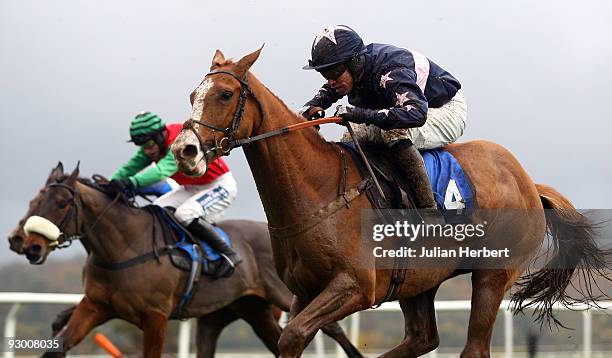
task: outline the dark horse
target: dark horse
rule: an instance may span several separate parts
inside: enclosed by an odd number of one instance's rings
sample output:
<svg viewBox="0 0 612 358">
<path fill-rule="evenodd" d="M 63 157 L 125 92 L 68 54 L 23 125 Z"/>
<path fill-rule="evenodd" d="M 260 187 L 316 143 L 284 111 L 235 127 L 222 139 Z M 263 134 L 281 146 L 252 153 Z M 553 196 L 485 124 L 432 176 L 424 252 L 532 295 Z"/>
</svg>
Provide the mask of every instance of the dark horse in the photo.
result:
<svg viewBox="0 0 612 358">
<path fill-rule="evenodd" d="M 243 148 L 257 186 L 268 219 L 276 267 L 280 276 L 295 295 L 291 310 L 293 318 L 281 335 L 279 346 L 282 357 L 298 357 L 320 327 L 385 301 L 395 270 L 377 268 L 377 260 L 360 240 L 361 211 L 373 207 L 359 186 L 363 179 L 352 158 L 346 158 L 338 145 L 324 140 L 313 127 L 294 132 L 281 129 L 303 123 L 305 119 L 292 111 L 254 76 L 248 71 L 261 53 L 259 49 L 235 62 L 227 59 L 217 49 L 209 72 L 192 95 L 192 116 L 172 147 L 181 171 L 194 175 L 202 173 L 208 161 L 246 143 Z M 569 299 L 565 291 L 577 267 L 585 270 L 585 276 L 592 280 L 609 253 L 597 248 L 591 234 L 592 224 L 574 209 L 570 202 L 552 188 L 536 185 L 509 151 L 492 142 L 474 141 L 445 147 L 457 158 L 474 187 L 478 208 L 488 211 L 517 210 L 530 213 L 519 226 L 489 218 L 487 236 L 508 238 L 512 242 L 513 262 L 507 267 L 496 269 L 472 269 L 472 304 L 466 344 L 461 357 L 489 357 L 493 325 L 503 296 L 529 265 L 544 239 L 547 226 L 555 243 L 552 263 L 529 278 L 515 297 L 521 309 L 528 297 L 543 305 L 542 315 L 552 314 L 551 302 Z M 398 299 L 405 318 L 405 336 L 401 343 L 383 357 L 411 357 L 425 354 L 439 345 L 434 308 L 434 296 L 441 283 L 461 272 L 459 259 L 445 259 L 444 263 L 430 269 L 409 269 L 394 296 Z M 474 223 L 487 222 L 476 213 Z M 587 300 L 593 298 L 591 292 L 584 291 Z M 351 201 L 349 207 L 343 200 Z"/>
<path fill-rule="evenodd" d="M 85 234 L 80 240 L 89 253 L 83 276 L 85 296 L 76 307 L 58 333 L 64 340 L 64 353 L 77 344 L 94 328 L 113 318 L 119 318 L 132 323 L 144 331 L 144 356 L 157 358 L 161 355 L 168 321 L 181 298 L 188 274 L 174 267 L 167 255 L 160 255 L 159 260 L 152 259 L 125 269 L 113 271 L 102 268 L 100 264 L 123 262 L 151 251 L 154 244 L 161 249 L 164 245 L 161 228 L 153 232 L 152 227 L 161 225 L 147 210 L 135 208 L 110 198 L 83 179 L 78 179 L 78 167 L 69 175 L 64 175 L 61 163 L 51 172 L 45 185 L 31 202 L 27 213 L 9 239 L 12 250 L 25 254 L 31 264 L 43 264 L 51 251 L 72 235 Z M 198 357 L 213 357 L 217 339 L 224 327 L 240 318 L 247 322 L 272 353 L 279 355 L 277 344 L 281 331 L 278 321 L 280 310 L 289 311 L 292 295 L 274 271 L 269 237 L 265 223 L 241 220 L 229 220 L 218 223 L 233 240 L 233 244 L 244 260 L 231 277 L 216 280 L 202 275 L 196 293 L 184 312 L 184 317 L 198 317 L 197 336 Z M 51 240 L 46 236 L 50 229 L 40 229 L 25 235 L 24 225 L 31 216 L 43 217 L 63 232 L 57 241 Z M 361 356 L 356 348 L 351 344 L 338 324 L 334 323 L 323 328 L 324 332 L 339 342 L 350 356 Z"/>
</svg>

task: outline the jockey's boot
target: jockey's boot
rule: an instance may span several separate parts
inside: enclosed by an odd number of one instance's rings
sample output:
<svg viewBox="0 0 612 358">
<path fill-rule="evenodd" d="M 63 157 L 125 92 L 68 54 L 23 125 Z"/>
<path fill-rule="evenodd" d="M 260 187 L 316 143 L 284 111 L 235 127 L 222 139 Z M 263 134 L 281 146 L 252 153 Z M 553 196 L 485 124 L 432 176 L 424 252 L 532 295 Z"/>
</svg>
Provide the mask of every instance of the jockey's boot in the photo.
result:
<svg viewBox="0 0 612 358">
<path fill-rule="evenodd" d="M 426 224 L 445 224 L 445 220 L 440 214 L 437 208 L 437 204 L 434 198 L 433 191 L 426 169 L 422 156 L 409 138 L 397 141 L 393 142 L 390 146 L 391 152 L 397 165 L 405 179 L 405 183 L 408 188 L 404 188 L 408 193 L 412 193 L 417 209 L 419 209 Z"/>
<path fill-rule="evenodd" d="M 220 277 L 225 277 L 231 275 L 237 265 L 243 261 L 239 254 L 232 249 L 215 230 L 213 225 L 200 218 L 198 218 L 188 225 L 187 229 L 198 238 L 203 240 L 215 250 L 220 253 L 223 258 L 227 261 L 227 265 L 222 265 L 219 272 L 216 273 Z"/>
</svg>

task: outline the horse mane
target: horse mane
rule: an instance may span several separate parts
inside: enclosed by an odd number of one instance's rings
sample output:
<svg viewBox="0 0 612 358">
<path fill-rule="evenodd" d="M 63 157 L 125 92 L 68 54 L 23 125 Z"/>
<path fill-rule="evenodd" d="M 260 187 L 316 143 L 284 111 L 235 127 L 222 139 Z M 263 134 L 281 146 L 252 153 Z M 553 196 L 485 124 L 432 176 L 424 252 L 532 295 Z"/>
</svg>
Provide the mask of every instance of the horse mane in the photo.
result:
<svg viewBox="0 0 612 358">
<path fill-rule="evenodd" d="M 261 81 L 250 71 L 247 71 L 247 80 L 248 82 L 248 77 L 252 77 L 272 96 L 281 104 L 283 108 L 289 112 L 294 114 L 301 119 L 303 119 L 301 116 L 287 106 L 285 102 L 271 90 Z M 234 60 L 230 58 L 231 59 L 226 59 L 222 62 L 215 63 L 215 66 L 219 68 L 227 66 L 233 66 L 237 64 Z"/>
<path fill-rule="evenodd" d="M 101 190 L 91 178 L 80 177 L 76 180 L 80 183 L 92 188 L 99 190 Z M 64 174 L 58 178 L 56 182 L 59 183 L 65 182 L 70 176 L 69 174 Z"/>
<path fill-rule="evenodd" d="M 78 177 L 77 182 L 108 196 L 108 194 L 106 190 L 92 178 Z M 134 201 L 124 195 L 121 195 L 119 202 L 131 208 L 136 209 L 141 209 L 143 208 L 136 205 L 135 199 Z M 56 182 L 59 183 L 65 182 L 69 178 L 70 174 L 64 174 L 58 178 Z"/>
<path fill-rule="evenodd" d="M 267 92 L 266 94 L 272 97 L 285 112 L 292 115 L 296 119 L 300 122 L 306 122 L 307 120 L 292 109 L 277 95 L 260 80 L 253 73 L 249 71 L 248 74 L 256 81 L 256 85 L 261 87 L 261 90 Z M 326 140 L 319 131 L 316 127 L 307 128 L 301 131 L 305 133 L 310 132 L 310 140 L 316 142 L 320 141 L 319 145 L 326 147 L 334 144 L 335 143 Z M 262 115 L 266 112 L 266 110 L 263 103 L 257 98 L 253 92 L 251 92 L 261 107 L 263 112 Z"/>
</svg>

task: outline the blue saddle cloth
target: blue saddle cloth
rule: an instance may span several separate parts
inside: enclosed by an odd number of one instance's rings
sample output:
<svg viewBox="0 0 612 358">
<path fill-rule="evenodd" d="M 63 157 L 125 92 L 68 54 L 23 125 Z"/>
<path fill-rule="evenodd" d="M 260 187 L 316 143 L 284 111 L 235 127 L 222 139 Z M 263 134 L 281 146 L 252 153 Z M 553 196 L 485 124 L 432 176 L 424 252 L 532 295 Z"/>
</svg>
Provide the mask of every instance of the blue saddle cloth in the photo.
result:
<svg viewBox="0 0 612 358">
<path fill-rule="evenodd" d="M 455 209 L 471 209 L 474 205 L 474 194 L 468 179 L 456 158 L 449 152 L 441 148 L 420 151 L 423 157 L 430 181 L 434 192 L 434 196 L 439 208 L 450 210 Z"/>
<path fill-rule="evenodd" d="M 423 158 L 432 187 L 435 199 L 440 209 L 453 210 L 472 209 L 474 206 L 474 194 L 468 178 L 467 177 L 456 158 L 449 152 L 440 147 L 436 149 L 426 150 L 419 151 Z M 338 144 L 351 150 L 354 158 L 362 162 L 361 156 L 357 155 L 357 150 L 353 142 L 340 142 Z"/>
<path fill-rule="evenodd" d="M 187 239 L 185 230 L 187 230 L 168 217 L 168 212 L 164 209 L 160 207 L 156 207 L 160 213 L 160 216 L 165 222 L 178 236 L 178 242 L 174 245 L 178 248 L 188 253 L 192 261 L 198 260 L 198 256 L 193 247 L 193 243 Z M 215 261 L 220 259 L 221 257 L 217 251 L 210 247 L 207 243 L 202 240 L 200 240 L 201 247 L 203 247 L 205 251 L 201 258 L 203 264 L 205 264 L 209 261 Z M 228 234 L 221 228 L 215 225 L 214 228 L 227 244 L 231 246 L 231 241 Z"/>
</svg>

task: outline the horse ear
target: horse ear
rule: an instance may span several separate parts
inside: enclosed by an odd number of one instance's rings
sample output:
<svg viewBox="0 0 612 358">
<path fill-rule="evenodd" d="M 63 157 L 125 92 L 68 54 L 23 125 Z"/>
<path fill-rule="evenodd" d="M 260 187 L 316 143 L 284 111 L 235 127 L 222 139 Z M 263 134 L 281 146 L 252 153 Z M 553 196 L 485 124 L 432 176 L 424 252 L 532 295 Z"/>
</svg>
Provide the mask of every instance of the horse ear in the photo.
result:
<svg viewBox="0 0 612 358">
<path fill-rule="evenodd" d="M 238 75 L 242 77 L 251 67 L 258 58 L 265 44 L 257 50 L 251 53 L 246 55 L 242 58 L 240 59 L 236 65 L 236 71 Z"/>
<path fill-rule="evenodd" d="M 218 49 L 217 49 L 213 58 L 213 60 L 211 66 L 211 71 L 214 67 L 218 67 L 220 66 L 226 61 L 225 58 L 225 57 L 222 52 Z"/>
<path fill-rule="evenodd" d="M 46 184 L 47 185 L 58 180 L 64 173 L 63 165 L 61 161 L 57 163 L 57 165 L 50 173 L 47 179 Z"/>
<path fill-rule="evenodd" d="M 75 184 L 77 179 L 78 179 L 79 173 L 80 160 L 79 162 L 78 160 L 77 165 L 73 171 L 70 175 L 67 181 L 68 186 L 69 185 L 73 185 Z"/>
</svg>

